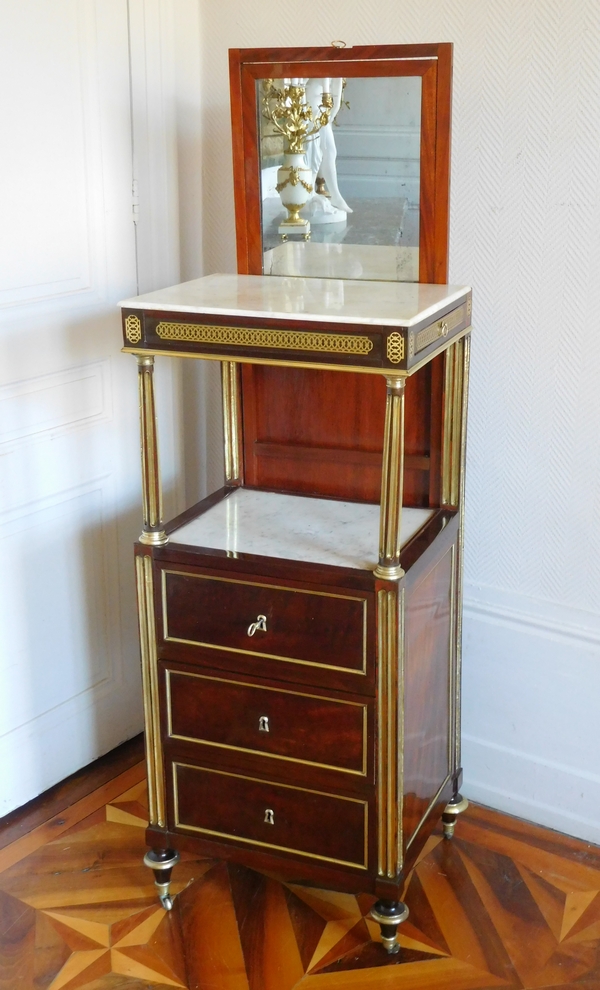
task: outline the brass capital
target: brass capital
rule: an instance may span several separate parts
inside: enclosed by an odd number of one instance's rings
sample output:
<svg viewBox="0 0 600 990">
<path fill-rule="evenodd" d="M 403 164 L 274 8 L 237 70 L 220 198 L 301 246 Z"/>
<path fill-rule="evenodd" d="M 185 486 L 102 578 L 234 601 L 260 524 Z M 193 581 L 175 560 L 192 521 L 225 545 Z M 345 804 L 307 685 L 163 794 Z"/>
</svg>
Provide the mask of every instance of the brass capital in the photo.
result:
<svg viewBox="0 0 600 990">
<path fill-rule="evenodd" d="M 387 565 L 379 563 L 374 570 L 373 573 L 376 578 L 387 580 L 398 580 L 405 576 L 405 572 L 401 565 Z"/>
<path fill-rule="evenodd" d="M 139 537 L 139 542 L 151 546 L 162 546 L 168 543 L 169 538 L 164 530 L 158 531 L 148 531 L 144 530 Z"/>
<path fill-rule="evenodd" d="M 138 368 L 140 371 L 145 368 L 153 369 L 154 365 L 154 355 L 150 354 L 136 354 L 137 364 L 138 362 Z"/>
<path fill-rule="evenodd" d="M 385 377 L 388 391 L 400 393 L 405 389 L 405 376 L 393 375 L 386 374 Z"/>
</svg>

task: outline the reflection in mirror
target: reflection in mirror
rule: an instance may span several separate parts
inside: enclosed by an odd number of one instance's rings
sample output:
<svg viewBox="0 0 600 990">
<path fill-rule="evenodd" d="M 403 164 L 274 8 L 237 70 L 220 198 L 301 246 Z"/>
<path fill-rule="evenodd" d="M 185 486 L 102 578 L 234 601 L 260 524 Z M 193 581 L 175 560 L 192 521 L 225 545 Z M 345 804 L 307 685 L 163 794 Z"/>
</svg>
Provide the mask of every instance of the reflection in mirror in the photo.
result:
<svg viewBox="0 0 600 990">
<path fill-rule="evenodd" d="M 330 79 L 263 79 L 256 82 L 259 121 L 264 274 L 416 281 L 419 277 L 419 201 L 420 173 L 421 77 L 406 77 Z"/>
</svg>

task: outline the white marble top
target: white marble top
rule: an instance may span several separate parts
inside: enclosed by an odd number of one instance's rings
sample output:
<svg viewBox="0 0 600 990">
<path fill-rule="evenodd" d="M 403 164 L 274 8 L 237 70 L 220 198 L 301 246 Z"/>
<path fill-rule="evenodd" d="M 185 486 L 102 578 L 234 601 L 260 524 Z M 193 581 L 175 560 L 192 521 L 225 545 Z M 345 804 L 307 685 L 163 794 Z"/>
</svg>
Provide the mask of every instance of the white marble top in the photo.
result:
<svg viewBox="0 0 600 990">
<path fill-rule="evenodd" d="M 170 536 L 170 542 L 195 546 L 352 568 L 371 570 L 377 565 L 379 534 L 379 506 L 243 489 L 238 489 L 197 518 L 174 531 Z M 406 543 L 436 511 L 429 509 L 404 508 L 402 512 L 402 544 Z"/>
<path fill-rule="evenodd" d="M 414 283 L 292 277 L 215 274 L 122 301 L 120 305 L 128 308 L 186 313 L 202 313 L 225 316 L 268 318 L 409 327 L 427 319 L 433 321 L 438 313 L 453 305 L 458 306 L 470 291 L 468 287 Z"/>
</svg>

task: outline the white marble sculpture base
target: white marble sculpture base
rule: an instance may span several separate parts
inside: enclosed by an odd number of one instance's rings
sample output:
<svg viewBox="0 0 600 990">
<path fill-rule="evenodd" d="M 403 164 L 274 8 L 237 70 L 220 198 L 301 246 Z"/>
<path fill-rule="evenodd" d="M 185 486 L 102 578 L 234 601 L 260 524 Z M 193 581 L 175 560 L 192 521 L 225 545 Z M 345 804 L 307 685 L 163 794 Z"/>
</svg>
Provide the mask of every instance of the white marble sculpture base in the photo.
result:
<svg viewBox="0 0 600 990">
<path fill-rule="evenodd" d="M 170 543 L 225 550 L 231 553 L 244 553 L 373 571 L 378 561 L 379 521 L 379 506 L 243 489 L 239 489 L 195 519 L 171 533 Z M 401 539 L 403 545 L 422 528 L 436 510 L 428 509 L 403 508 Z"/>
</svg>

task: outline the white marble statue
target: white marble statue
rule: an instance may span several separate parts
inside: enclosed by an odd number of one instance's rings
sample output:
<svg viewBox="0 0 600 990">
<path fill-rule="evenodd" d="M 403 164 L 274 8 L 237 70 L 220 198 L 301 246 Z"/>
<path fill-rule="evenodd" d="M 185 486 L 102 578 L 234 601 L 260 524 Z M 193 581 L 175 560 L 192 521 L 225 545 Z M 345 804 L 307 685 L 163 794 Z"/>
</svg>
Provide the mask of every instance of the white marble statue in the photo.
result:
<svg viewBox="0 0 600 990">
<path fill-rule="evenodd" d="M 306 84 L 306 101 L 312 107 L 313 119 L 318 119 L 324 93 L 330 92 L 333 101 L 328 124 L 320 129 L 317 135 L 307 142 L 305 156 L 308 167 L 312 170 L 317 180 L 324 179 L 329 193 L 329 197 L 316 192 L 303 212 L 313 223 L 343 222 L 352 210 L 341 194 L 338 184 L 336 162 L 337 152 L 333 130 L 333 123 L 341 106 L 343 86 L 343 78 L 307 79 Z"/>
</svg>

